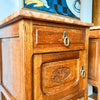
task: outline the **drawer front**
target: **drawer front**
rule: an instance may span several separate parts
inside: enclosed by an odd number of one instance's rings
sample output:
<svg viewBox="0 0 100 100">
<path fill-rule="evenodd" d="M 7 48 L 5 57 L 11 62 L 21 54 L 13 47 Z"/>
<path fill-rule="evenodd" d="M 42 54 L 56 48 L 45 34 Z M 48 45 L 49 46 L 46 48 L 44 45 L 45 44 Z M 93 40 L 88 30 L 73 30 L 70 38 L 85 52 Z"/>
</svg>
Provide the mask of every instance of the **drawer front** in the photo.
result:
<svg viewBox="0 0 100 100">
<path fill-rule="evenodd" d="M 80 28 L 81 29 L 75 29 L 74 27 L 72 28 L 66 29 L 68 28 L 58 28 L 54 27 L 42 26 L 38 26 L 34 25 L 33 28 L 33 34 L 34 40 L 33 38 L 34 44 L 33 42 L 34 49 L 34 53 L 42 52 L 46 52 L 61 51 L 77 50 L 81 50 L 85 49 L 85 33 L 84 29 Z M 66 32 L 67 39 L 64 38 L 63 40 L 64 32 Z M 65 39 L 67 41 L 65 42 L 67 45 L 69 41 L 69 45 L 67 46 L 65 46 L 64 42 Z"/>
<path fill-rule="evenodd" d="M 55 53 L 38 55 L 34 55 L 34 88 L 34 100 L 64 100 L 62 99 L 66 100 L 72 98 L 77 95 L 77 99 L 83 97 L 84 97 L 84 92 L 86 88 L 83 83 L 85 82 L 83 81 L 87 79 L 85 78 L 83 79 L 81 75 L 81 66 L 85 66 L 84 64 L 84 60 L 82 60 L 83 56 L 84 56 L 84 52 L 74 51 L 73 52 Z M 63 99 L 66 98 L 68 99 Z"/>
</svg>

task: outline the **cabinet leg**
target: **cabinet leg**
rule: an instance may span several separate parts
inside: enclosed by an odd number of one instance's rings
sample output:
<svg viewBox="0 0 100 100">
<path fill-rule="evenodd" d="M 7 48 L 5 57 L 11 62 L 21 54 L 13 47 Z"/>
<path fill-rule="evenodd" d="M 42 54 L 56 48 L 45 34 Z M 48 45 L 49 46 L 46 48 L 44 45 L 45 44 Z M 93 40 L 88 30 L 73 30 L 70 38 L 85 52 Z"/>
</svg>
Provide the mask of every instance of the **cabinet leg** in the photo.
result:
<svg viewBox="0 0 100 100">
<path fill-rule="evenodd" d="M 7 100 L 3 94 L 1 93 L 0 92 L 1 97 L 0 100 Z"/>
<path fill-rule="evenodd" d="M 83 97 L 78 100 L 85 100 L 85 98 Z"/>
<path fill-rule="evenodd" d="M 100 100 L 100 86 L 98 86 L 98 100 Z"/>
<path fill-rule="evenodd" d="M 1 91 L 0 93 L 0 100 L 1 100 Z"/>
</svg>

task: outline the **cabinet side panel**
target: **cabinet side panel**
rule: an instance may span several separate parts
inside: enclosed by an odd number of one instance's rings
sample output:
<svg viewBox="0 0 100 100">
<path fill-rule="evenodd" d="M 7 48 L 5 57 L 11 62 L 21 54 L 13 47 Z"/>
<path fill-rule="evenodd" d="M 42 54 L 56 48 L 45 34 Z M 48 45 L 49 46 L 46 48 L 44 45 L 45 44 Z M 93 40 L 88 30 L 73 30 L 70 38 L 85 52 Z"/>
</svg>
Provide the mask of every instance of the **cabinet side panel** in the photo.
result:
<svg viewBox="0 0 100 100">
<path fill-rule="evenodd" d="M 0 28 L 0 38 L 14 37 L 16 36 L 17 38 L 19 35 L 19 26 L 21 21 L 20 21 L 10 24 L 7 26 Z"/>
<path fill-rule="evenodd" d="M 1 42 L 2 40 L 0 38 L 0 85 L 2 82 L 2 47 Z M 1 99 L 0 98 L 0 100 L 1 100 Z"/>
<path fill-rule="evenodd" d="M 6 39 L 2 39 L 2 86 L 3 84 L 4 88 L 8 89 L 6 90 L 9 91 L 10 94 L 17 100 L 23 100 L 23 97 L 21 92 L 22 92 L 21 90 L 23 89 L 21 84 L 23 83 L 22 81 L 23 75 L 21 63 L 21 58 L 20 43 L 19 38 L 10 38 Z"/>
</svg>

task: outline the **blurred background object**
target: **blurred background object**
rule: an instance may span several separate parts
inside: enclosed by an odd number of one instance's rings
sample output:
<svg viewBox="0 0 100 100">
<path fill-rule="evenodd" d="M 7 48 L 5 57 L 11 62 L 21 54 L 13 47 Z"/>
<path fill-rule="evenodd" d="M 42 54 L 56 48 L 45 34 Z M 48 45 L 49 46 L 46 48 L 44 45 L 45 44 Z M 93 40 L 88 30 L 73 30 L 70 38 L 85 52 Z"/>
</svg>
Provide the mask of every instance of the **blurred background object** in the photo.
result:
<svg viewBox="0 0 100 100">
<path fill-rule="evenodd" d="M 100 26 L 100 0 L 93 0 L 93 22 L 95 26 Z"/>
</svg>

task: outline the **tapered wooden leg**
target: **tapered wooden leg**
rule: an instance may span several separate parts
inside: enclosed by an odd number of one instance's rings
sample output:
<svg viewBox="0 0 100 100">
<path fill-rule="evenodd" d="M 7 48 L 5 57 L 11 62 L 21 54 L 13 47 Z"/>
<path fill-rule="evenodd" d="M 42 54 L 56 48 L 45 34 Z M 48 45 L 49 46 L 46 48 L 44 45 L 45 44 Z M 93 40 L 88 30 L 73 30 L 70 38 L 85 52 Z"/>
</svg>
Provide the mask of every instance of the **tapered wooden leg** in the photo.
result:
<svg viewBox="0 0 100 100">
<path fill-rule="evenodd" d="M 98 86 L 98 100 L 100 100 L 100 85 Z M 99 83 L 100 84 L 100 83 Z"/>
<path fill-rule="evenodd" d="M 0 93 L 0 100 L 1 100 L 1 91 Z"/>
<path fill-rule="evenodd" d="M 86 100 L 83 98 L 79 99 L 82 100 Z"/>
<path fill-rule="evenodd" d="M 3 94 L 1 92 L 1 99 L 0 100 L 7 100 Z"/>
<path fill-rule="evenodd" d="M 99 66 L 98 69 L 98 100 L 100 100 L 100 63 L 97 65 Z M 100 53 L 99 54 L 99 63 L 100 61 Z M 100 48 L 99 51 L 100 52 Z"/>
</svg>

